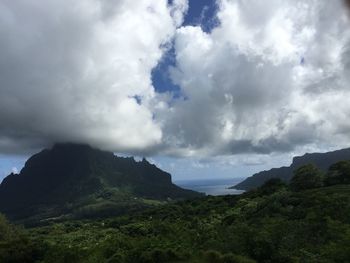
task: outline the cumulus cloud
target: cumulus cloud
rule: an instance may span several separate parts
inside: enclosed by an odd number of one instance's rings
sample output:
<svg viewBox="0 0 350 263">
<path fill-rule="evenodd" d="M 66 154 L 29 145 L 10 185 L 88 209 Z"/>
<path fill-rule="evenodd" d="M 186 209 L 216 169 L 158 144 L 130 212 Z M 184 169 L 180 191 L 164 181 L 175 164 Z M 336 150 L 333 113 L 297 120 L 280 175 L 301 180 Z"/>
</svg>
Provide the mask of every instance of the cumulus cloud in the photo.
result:
<svg viewBox="0 0 350 263">
<path fill-rule="evenodd" d="M 137 152 L 157 146 L 162 142 L 162 130 L 154 117 L 149 105 L 154 95 L 154 90 L 151 80 L 151 73 L 163 54 L 166 45 L 171 39 L 187 8 L 187 1 L 177 0 L 170 6 L 166 0 L 115 1 L 107 0 L 60 1 L 56 0 L 40 1 L 15 1 L 5 0 L 0 3 L 0 141 L 1 152 L 29 149 L 33 147 L 42 147 L 55 142 L 68 141 L 91 144 L 108 150 L 131 151 Z"/>
<path fill-rule="evenodd" d="M 171 71 L 173 81 L 181 87 L 185 98 L 177 102 L 161 113 L 167 116 L 163 130 L 166 143 L 178 146 L 169 150 L 174 154 L 207 155 L 249 153 L 289 152 L 301 147 L 316 145 L 320 148 L 333 145 L 346 146 L 350 133 L 346 120 L 350 115 L 348 99 L 350 95 L 349 81 L 348 56 L 345 51 L 349 43 L 349 32 L 350 26 L 342 1 L 312 0 L 271 0 L 267 5 L 264 1 L 254 0 L 220 0 L 219 5 L 218 17 L 220 24 L 209 33 L 204 32 L 200 27 L 187 26 L 178 29 L 175 37 L 176 65 Z"/>
<path fill-rule="evenodd" d="M 135 153 L 159 153 L 181 156 L 206 156 L 282 152 L 290 152 L 299 147 L 318 147 L 345 146 L 350 136 L 350 127 L 347 123 L 350 112 L 349 96 L 350 66 L 349 49 L 350 23 L 341 0 L 270 0 L 268 4 L 260 0 L 217 0 L 216 26 L 207 33 L 199 26 L 182 26 L 188 7 L 188 0 L 148 0 L 130 1 L 126 0 L 42 1 L 5 1 L 0 2 L 0 152 L 17 152 L 32 148 L 39 148 L 57 142 L 71 142 L 86 143 L 108 150 Z M 170 69 L 171 80 L 182 89 L 180 98 L 155 92 L 152 82 L 152 71 L 173 43 L 176 65 Z"/>
</svg>

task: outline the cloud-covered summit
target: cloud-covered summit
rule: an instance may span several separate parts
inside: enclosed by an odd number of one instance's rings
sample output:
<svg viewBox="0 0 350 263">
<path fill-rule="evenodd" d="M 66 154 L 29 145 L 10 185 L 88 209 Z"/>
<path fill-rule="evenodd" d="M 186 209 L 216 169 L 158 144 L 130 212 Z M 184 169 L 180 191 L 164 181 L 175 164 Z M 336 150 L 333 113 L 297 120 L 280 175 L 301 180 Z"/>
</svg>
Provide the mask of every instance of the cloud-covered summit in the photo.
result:
<svg viewBox="0 0 350 263">
<path fill-rule="evenodd" d="M 299 147 L 314 145 L 318 147 L 345 146 L 350 136 L 350 127 L 347 123 L 350 112 L 349 96 L 350 66 L 349 47 L 350 23 L 341 0 L 271 0 L 268 4 L 259 0 L 217 0 L 217 25 L 208 32 L 197 26 L 181 25 L 189 5 L 186 0 L 103 1 L 99 0 L 57 1 L 16 1 L 5 0 L 0 3 L 0 152 L 17 152 L 47 146 L 55 142 L 70 142 L 87 143 L 103 149 L 121 152 L 178 155 L 208 156 L 225 154 L 287 152 Z M 158 94 L 152 83 L 152 72 L 170 48 L 174 48 L 175 64 L 169 71 L 172 81 L 180 87 L 182 96 L 176 99 L 170 94 Z"/>
<path fill-rule="evenodd" d="M 0 3 L 0 141 L 0 151 L 15 151 L 35 146 L 40 147 L 54 142 L 67 141 L 89 143 L 104 149 L 124 151 L 140 151 L 161 143 L 162 131 L 150 108 L 150 102 L 155 95 L 151 80 L 152 69 L 157 65 L 164 51 L 164 47 L 173 37 L 176 27 L 182 23 L 182 14 L 187 10 L 187 1 L 175 1 L 169 6 L 165 0 L 117 1 L 94 0 L 62 1 L 55 0 L 43 1 L 5 1 Z M 136 98 L 142 99 L 141 104 Z"/>
</svg>

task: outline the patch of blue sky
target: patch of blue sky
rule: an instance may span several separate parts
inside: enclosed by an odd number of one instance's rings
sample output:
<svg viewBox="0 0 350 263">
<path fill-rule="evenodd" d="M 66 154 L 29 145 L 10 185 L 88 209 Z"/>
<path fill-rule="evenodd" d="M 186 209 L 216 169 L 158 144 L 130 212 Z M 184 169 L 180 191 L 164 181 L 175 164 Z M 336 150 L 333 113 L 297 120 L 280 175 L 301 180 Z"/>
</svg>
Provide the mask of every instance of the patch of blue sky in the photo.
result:
<svg viewBox="0 0 350 263">
<path fill-rule="evenodd" d="M 189 9 L 187 14 L 185 17 L 184 26 L 189 25 L 196 26 L 200 26 L 204 32 L 209 32 L 219 24 L 218 20 L 216 15 L 218 6 L 217 5 L 217 1 L 215 0 L 190 0 L 189 3 Z"/>
<path fill-rule="evenodd" d="M 25 156 L 16 156 L 4 155 L 0 155 L 0 182 L 8 175 L 13 172 L 16 173 L 17 173 L 21 170 L 24 165 L 24 164 L 27 159 L 27 157 Z"/>
<path fill-rule="evenodd" d="M 169 69 L 176 66 L 176 55 L 175 50 L 172 42 L 170 47 L 165 47 L 166 51 L 157 67 L 153 69 L 152 76 L 152 81 L 156 92 L 161 93 L 170 93 L 174 99 L 187 99 L 182 92 L 180 87 L 172 82 Z M 210 31 L 219 24 L 216 18 L 217 6 L 217 2 L 214 0 L 189 0 L 189 9 L 184 21 L 183 26 L 201 26 L 202 30 L 206 32 L 210 32 Z M 173 0 L 169 0 L 170 4 Z"/>
<path fill-rule="evenodd" d="M 172 47 L 167 47 L 167 49 L 160 62 L 157 66 L 157 67 L 153 69 L 152 76 L 152 81 L 153 85 L 155 88 L 156 92 L 160 93 L 164 93 L 168 92 L 172 94 L 174 98 L 178 98 L 182 96 L 181 88 L 177 85 L 173 83 L 171 79 L 170 72 L 170 68 L 175 66 L 176 65 L 176 61 L 175 57 L 176 57 L 174 46 L 173 48 L 173 44 Z"/>
</svg>

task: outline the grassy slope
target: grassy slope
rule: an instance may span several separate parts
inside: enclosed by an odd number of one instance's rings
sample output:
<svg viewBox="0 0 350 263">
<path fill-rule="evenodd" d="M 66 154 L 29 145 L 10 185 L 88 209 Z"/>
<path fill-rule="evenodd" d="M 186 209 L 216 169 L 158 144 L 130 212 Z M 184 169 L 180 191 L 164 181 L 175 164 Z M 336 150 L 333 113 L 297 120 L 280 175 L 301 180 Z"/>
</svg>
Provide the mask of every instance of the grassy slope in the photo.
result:
<svg viewBox="0 0 350 263">
<path fill-rule="evenodd" d="M 210 197 L 163 206 L 131 217 L 126 216 L 94 221 L 68 221 L 43 227 L 30 229 L 31 240 L 41 248 L 41 262 L 198 262 L 258 262 L 267 262 L 280 263 L 297 262 L 316 263 L 348 262 L 350 256 L 350 186 L 335 186 L 333 187 L 316 189 L 298 193 L 291 192 L 284 188 L 267 195 L 262 192 L 252 192 L 240 196 Z"/>
</svg>

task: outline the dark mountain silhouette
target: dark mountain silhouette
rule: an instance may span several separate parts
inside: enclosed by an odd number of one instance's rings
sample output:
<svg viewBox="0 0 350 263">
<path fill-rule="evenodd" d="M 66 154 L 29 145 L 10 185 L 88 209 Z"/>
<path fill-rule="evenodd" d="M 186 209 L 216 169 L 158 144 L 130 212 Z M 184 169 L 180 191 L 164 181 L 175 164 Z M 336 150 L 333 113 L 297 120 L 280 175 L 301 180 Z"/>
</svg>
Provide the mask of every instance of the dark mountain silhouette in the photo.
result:
<svg viewBox="0 0 350 263">
<path fill-rule="evenodd" d="M 346 160 L 350 160 L 350 148 L 332 152 L 324 153 L 319 153 L 305 154 L 304 156 L 294 157 L 291 166 L 287 167 L 275 168 L 268 171 L 263 171 L 253 175 L 254 176 L 249 177 L 242 182 L 232 187 L 233 189 L 246 190 L 251 190 L 261 186 L 270 179 L 275 178 L 279 178 L 286 182 L 289 182 L 293 176 L 293 172 L 297 169 L 304 165 L 309 164 L 314 164 L 323 171 L 327 171 L 330 166 L 336 162 Z"/>
<path fill-rule="evenodd" d="M 59 216 L 65 213 L 78 212 L 82 214 L 97 214 L 102 211 L 115 214 L 117 210 L 123 210 L 131 204 L 144 205 L 147 200 L 163 200 L 192 198 L 202 195 L 193 191 L 183 189 L 173 184 L 169 173 L 164 172 L 144 159 L 140 162 L 136 162 L 133 158 L 125 158 L 117 157 L 112 153 L 98 150 L 86 145 L 66 144 L 58 144 L 49 150 L 44 150 L 29 159 L 19 174 L 12 174 L 5 178 L 0 186 L 0 212 L 4 213 L 13 218 L 21 218 L 41 214 L 43 218 L 48 217 Z"/>
</svg>

